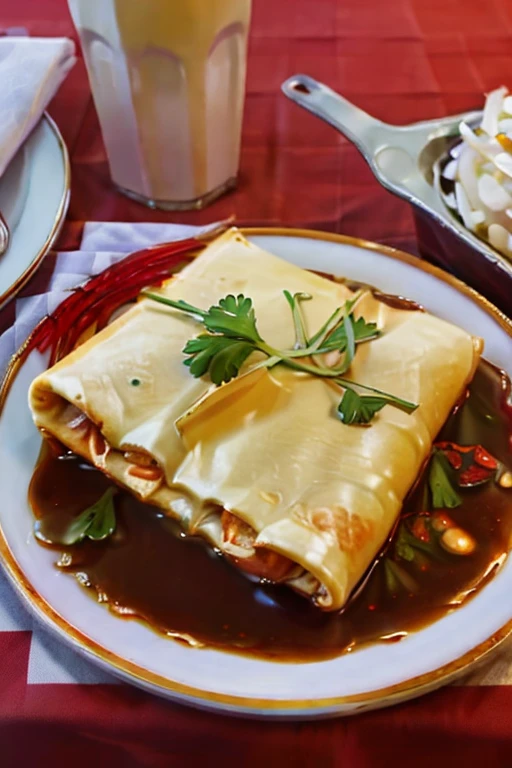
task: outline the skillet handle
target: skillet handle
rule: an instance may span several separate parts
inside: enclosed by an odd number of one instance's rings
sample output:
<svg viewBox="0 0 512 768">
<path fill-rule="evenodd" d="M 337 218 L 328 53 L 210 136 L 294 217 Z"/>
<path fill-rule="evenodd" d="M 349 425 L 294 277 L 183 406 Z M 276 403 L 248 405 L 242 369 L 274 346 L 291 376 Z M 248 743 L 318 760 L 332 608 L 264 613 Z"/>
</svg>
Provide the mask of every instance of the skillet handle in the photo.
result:
<svg viewBox="0 0 512 768">
<path fill-rule="evenodd" d="M 328 123 L 345 135 L 358 149 L 366 160 L 375 176 L 384 187 L 414 204 L 431 211 L 440 211 L 441 205 L 437 194 L 421 173 L 418 166 L 419 155 L 425 143 L 440 121 L 428 121 L 408 126 L 399 126 L 388 124 L 374 118 L 325 85 L 306 75 L 298 74 L 287 79 L 281 86 L 283 93 L 294 102 Z"/>
<path fill-rule="evenodd" d="M 306 75 L 298 74 L 287 79 L 281 86 L 282 92 L 291 100 L 331 125 L 348 138 L 359 150 L 369 163 L 380 146 L 392 137 L 395 132 L 396 128 L 374 118 L 325 85 Z"/>
</svg>

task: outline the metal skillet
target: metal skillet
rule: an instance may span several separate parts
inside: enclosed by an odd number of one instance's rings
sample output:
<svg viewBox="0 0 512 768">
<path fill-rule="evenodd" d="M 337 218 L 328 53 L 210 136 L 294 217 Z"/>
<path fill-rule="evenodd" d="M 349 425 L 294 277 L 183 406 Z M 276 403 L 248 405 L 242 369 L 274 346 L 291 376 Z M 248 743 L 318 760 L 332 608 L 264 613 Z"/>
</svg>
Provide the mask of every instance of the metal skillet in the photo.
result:
<svg viewBox="0 0 512 768">
<path fill-rule="evenodd" d="M 459 125 L 462 120 L 474 126 L 479 124 L 483 112 L 474 111 L 448 117 L 399 126 L 388 124 L 374 118 L 325 85 L 306 75 L 296 74 L 282 83 L 282 91 L 291 100 L 333 126 L 354 143 L 383 187 L 412 204 L 420 251 L 422 255 L 453 273 L 494 302 L 506 315 L 512 315 L 512 263 L 489 244 L 467 229 L 457 215 L 446 206 L 435 184 L 439 168 L 449 155 L 450 149 L 460 140 Z"/>
</svg>

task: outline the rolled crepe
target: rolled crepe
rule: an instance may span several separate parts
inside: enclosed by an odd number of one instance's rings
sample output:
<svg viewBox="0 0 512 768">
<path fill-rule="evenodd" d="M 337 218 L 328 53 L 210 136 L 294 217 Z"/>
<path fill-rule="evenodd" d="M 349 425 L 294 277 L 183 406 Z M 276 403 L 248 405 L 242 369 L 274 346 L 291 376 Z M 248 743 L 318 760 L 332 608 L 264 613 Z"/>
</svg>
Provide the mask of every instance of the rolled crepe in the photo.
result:
<svg viewBox="0 0 512 768">
<path fill-rule="evenodd" d="M 476 370 L 482 344 L 463 330 L 425 312 L 393 308 L 367 292 L 354 312 L 382 329 L 380 338 L 359 346 L 348 377 L 420 404 L 412 415 L 386 405 L 368 427 L 343 424 L 336 415 L 341 390 L 326 380 L 277 366 L 271 370 L 254 368 L 259 355 L 249 357 L 238 378 L 216 389 L 207 376 L 195 380 L 182 360 L 185 342 L 205 330 L 196 319 L 145 298 L 34 381 L 28 396 L 35 423 L 45 433 L 53 436 L 141 498 L 155 504 L 180 521 L 186 530 L 206 537 L 241 569 L 257 576 L 282 581 L 311 596 L 323 609 L 336 610 L 343 606 L 389 536 L 405 498 L 428 457 L 433 440 Z M 243 294 L 253 299 L 260 335 L 275 348 L 292 348 L 294 341 L 293 322 L 283 291 L 311 293 L 313 299 L 302 304 L 309 332 L 313 334 L 335 309 L 354 294 L 345 286 L 302 269 L 261 250 L 233 229 L 214 241 L 189 266 L 158 289 L 163 295 L 206 309 L 228 293 Z"/>
</svg>

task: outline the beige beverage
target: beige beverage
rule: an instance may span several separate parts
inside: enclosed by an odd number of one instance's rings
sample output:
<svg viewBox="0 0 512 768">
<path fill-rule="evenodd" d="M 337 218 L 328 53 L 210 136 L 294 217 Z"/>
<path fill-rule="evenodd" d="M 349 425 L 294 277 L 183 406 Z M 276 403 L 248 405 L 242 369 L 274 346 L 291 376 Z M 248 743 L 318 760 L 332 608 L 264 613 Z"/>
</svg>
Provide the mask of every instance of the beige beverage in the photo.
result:
<svg viewBox="0 0 512 768">
<path fill-rule="evenodd" d="M 121 191 L 151 206 L 169 209 L 199 208 L 235 185 L 238 170 L 245 85 L 246 56 L 251 0 L 68 0 L 71 13 L 80 36 L 94 99 L 99 117 L 113 181 Z"/>
</svg>

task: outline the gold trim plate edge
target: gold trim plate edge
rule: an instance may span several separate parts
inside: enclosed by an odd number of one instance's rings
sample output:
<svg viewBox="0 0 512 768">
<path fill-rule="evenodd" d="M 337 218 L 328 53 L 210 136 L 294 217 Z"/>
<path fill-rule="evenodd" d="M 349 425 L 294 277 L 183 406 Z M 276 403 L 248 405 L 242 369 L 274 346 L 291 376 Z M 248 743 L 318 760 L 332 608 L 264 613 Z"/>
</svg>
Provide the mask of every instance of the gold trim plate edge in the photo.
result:
<svg viewBox="0 0 512 768">
<path fill-rule="evenodd" d="M 148 671 L 112 653 L 87 637 L 56 611 L 40 596 L 24 574 L 11 551 L 0 525 L 0 555 L 4 570 L 20 595 L 31 610 L 52 632 L 72 645 L 76 650 L 102 667 L 145 689 L 178 701 L 213 710 L 263 717 L 277 717 L 297 719 L 310 719 L 348 714 L 380 706 L 386 706 L 413 698 L 443 685 L 464 673 L 469 667 L 481 662 L 512 634 L 512 618 L 489 638 L 458 658 L 430 672 L 383 689 L 349 696 L 299 700 L 251 698 L 218 693 L 190 687 Z M 408 264 L 441 280 L 471 299 L 482 308 L 512 337 L 512 321 L 483 296 L 443 270 L 402 251 L 358 238 L 306 229 L 269 228 L 241 228 L 245 236 L 279 236 L 307 238 L 351 245 L 377 252 Z M 8 393 L 18 371 L 24 362 L 33 332 L 11 359 L 0 387 L 0 417 L 3 410 Z M 345 713 L 343 707 L 351 707 Z"/>
<path fill-rule="evenodd" d="M 37 270 L 58 236 L 63 226 L 69 205 L 71 178 L 71 170 L 68 150 L 59 129 L 54 121 L 46 111 L 41 118 L 47 122 L 56 139 L 62 154 L 64 169 L 64 180 L 63 193 L 61 197 L 54 222 L 46 239 L 32 261 L 24 271 L 0 297 L 0 309 L 4 307 L 11 299 L 15 297 L 26 284 Z"/>
</svg>

